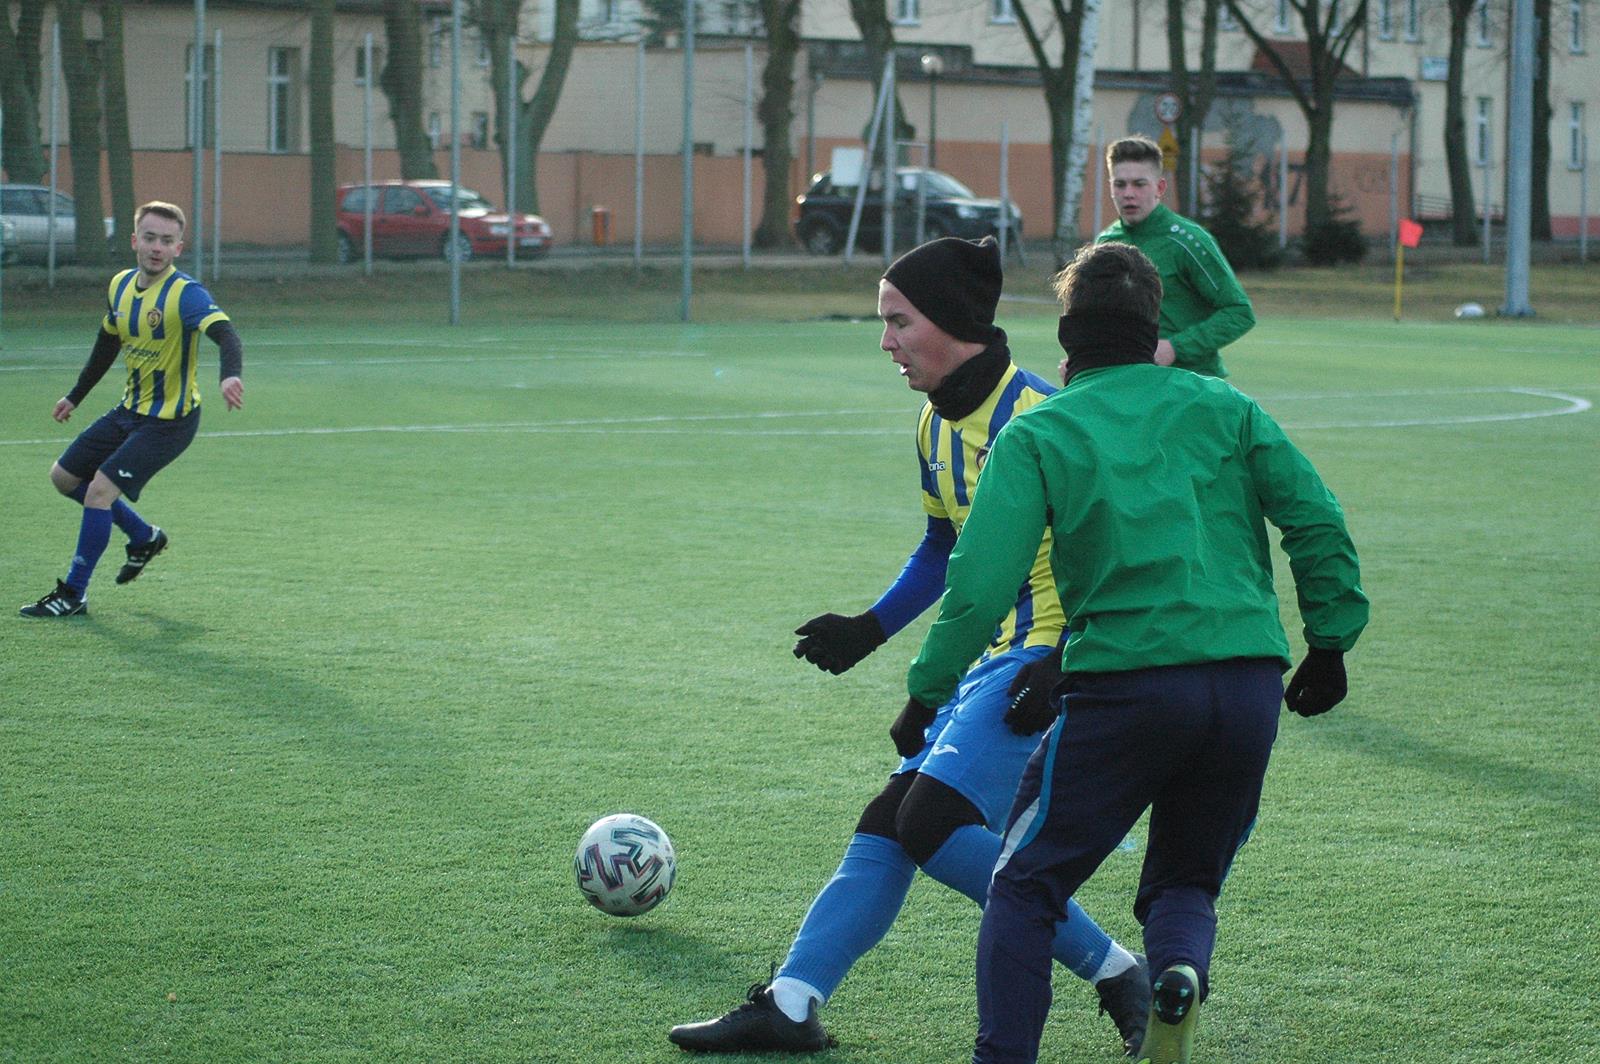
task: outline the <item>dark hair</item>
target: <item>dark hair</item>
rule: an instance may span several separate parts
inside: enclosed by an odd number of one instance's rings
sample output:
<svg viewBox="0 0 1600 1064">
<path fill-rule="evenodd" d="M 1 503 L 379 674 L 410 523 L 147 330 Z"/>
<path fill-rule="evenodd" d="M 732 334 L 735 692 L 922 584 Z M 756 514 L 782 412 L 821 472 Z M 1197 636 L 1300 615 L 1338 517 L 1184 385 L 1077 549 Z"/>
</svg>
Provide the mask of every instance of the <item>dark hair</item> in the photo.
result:
<svg viewBox="0 0 1600 1064">
<path fill-rule="evenodd" d="M 186 229 L 186 217 L 181 208 L 174 204 L 162 201 L 150 201 L 138 207 L 135 212 L 134 222 L 136 230 L 140 221 L 148 214 L 154 214 L 177 222 L 180 226 L 180 230 Z"/>
<path fill-rule="evenodd" d="M 1162 296 L 1162 286 L 1158 271 L 1149 258 L 1130 244 L 1114 243 L 1089 244 L 1081 248 L 1070 263 L 1052 279 L 1052 288 L 1062 303 L 1065 314 L 1104 311 L 1113 311 L 1131 314 L 1150 322 L 1157 322 Z"/>
<path fill-rule="evenodd" d="M 1159 171 L 1163 166 L 1163 155 L 1160 147 L 1154 140 L 1142 135 L 1134 135 L 1114 141 L 1106 148 L 1106 165 L 1109 170 L 1117 164 L 1127 162 L 1140 162 L 1153 164 Z"/>
</svg>

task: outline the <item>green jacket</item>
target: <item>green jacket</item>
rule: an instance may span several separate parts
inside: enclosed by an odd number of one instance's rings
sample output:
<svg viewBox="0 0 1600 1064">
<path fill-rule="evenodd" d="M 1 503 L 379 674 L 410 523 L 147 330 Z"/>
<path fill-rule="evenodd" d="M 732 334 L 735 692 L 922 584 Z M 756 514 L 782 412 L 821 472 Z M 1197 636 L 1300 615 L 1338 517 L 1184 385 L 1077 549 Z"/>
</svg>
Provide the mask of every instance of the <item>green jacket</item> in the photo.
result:
<svg viewBox="0 0 1600 1064">
<path fill-rule="evenodd" d="M 1155 263 L 1163 284 L 1163 297 L 1159 321 L 1159 336 L 1173 344 L 1175 365 L 1214 377 L 1228 376 L 1218 351 L 1239 339 L 1252 328 L 1256 321 L 1251 303 L 1213 237 L 1200 225 L 1159 204 L 1142 222 L 1128 227 L 1119 219 L 1097 236 L 1095 243 L 1120 242 L 1136 246 Z"/>
<path fill-rule="evenodd" d="M 1369 618 L 1356 554 L 1339 505 L 1308 461 L 1257 403 L 1220 380 L 1145 364 L 1085 369 L 1050 398 L 1016 417 L 997 435 L 950 562 L 940 611 L 908 676 L 908 692 L 927 707 L 945 704 L 971 661 L 983 650 L 1032 566 L 1047 523 L 1053 534 L 1051 562 L 1071 633 L 1062 658 L 1066 671 L 1119 671 L 1256 656 L 1291 662 L 1273 577 L 1267 521 L 1278 527 L 1294 578 L 1308 646 L 1342 650 L 1352 647 Z"/>
</svg>

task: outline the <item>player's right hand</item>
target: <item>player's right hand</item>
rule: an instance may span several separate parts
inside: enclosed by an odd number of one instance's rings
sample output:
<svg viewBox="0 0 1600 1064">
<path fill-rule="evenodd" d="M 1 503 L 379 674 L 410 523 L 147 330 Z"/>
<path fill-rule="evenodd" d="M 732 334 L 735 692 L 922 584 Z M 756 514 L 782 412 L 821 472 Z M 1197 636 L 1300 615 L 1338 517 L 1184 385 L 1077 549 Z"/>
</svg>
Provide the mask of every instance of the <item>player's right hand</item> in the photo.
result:
<svg viewBox="0 0 1600 1064">
<path fill-rule="evenodd" d="M 869 611 L 860 615 L 846 616 L 830 613 L 813 618 L 794 630 L 800 637 L 793 650 L 794 655 L 815 665 L 820 669 L 835 675 L 841 674 L 854 666 L 887 640 L 882 627 L 876 616 Z"/>
<path fill-rule="evenodd" d="M 64 397 L 56 403 L 51 416 L 58 422 L 66 422 L 70 417 L 76 405 Z"/>
</svg>

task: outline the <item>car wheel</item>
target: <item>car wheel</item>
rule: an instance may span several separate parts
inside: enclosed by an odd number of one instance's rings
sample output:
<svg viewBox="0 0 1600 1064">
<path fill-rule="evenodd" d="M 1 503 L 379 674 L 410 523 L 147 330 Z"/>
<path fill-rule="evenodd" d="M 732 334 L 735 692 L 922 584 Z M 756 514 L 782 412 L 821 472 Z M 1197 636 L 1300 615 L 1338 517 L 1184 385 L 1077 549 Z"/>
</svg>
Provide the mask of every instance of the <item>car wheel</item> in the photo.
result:
<svg viewBox="0 0 1600 1064">
<path fill-rule="evenodd" d="M 799 234 L 802 243 L 808 252 L 815 255 L 835 255 L 843 248 L 843 236 L 837 225 L 826 219 L 818 218 L 807 221 L 800 227 Z"/>
<path fill-rule="evenodd" d="M 468 262 L 473 258 L 473 250 L 470 238 L 465 233 L 458 233 L 453 246 L 447 233 L 441 249 L 441 253 L 446 261 Z"/>
<path fill-rule="evenodd" d="M 340 231 L 337 235 L 337 262 L 341 264 L 351 264 L 356 258 L 352 242 L 344 232 Z"/>
</svg>

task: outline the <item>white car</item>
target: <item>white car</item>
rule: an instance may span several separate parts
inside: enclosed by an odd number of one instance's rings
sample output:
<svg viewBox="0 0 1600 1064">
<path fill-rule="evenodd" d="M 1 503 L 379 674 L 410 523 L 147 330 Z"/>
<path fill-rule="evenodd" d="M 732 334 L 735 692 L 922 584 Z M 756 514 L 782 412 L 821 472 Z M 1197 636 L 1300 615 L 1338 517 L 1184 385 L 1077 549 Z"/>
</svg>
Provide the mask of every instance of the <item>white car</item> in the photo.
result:
<svg viewBox="0 0 1600 1064">
<path fill-rule="evenodd" d="M 10 224 L 11 232 L 5 234 L 7 261 L 46 263 L 48 255 L 51 191 L 47 186 L 15 184 L 0 185 L 0 223 Z M 55 192 L 55 242 L 57 263 L 71 262 L 75 257 L 76 228 L 73 198 L 65 193 Z M 114 230 L 114 219 L 107 217 L 104 221 L 104 237 L 109 241 Z"/>
</svg>

